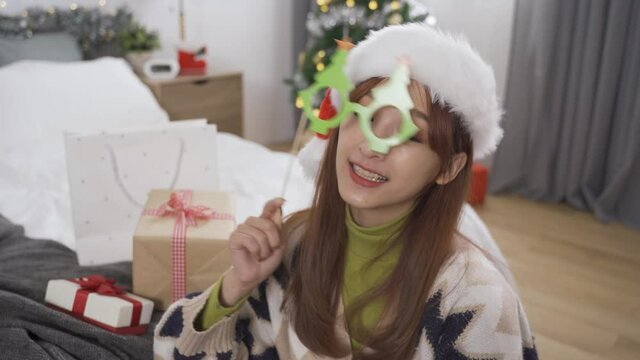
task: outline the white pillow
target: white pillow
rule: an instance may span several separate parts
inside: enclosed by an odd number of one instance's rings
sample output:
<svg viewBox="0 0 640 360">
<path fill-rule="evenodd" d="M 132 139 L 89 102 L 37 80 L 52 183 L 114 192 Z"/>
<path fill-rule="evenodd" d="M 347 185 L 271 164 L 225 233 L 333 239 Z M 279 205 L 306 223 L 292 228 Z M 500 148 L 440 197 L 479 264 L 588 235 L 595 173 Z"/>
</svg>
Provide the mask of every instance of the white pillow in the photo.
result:
<svg viewBox="0 0 640 360">
<path fill-rule="evenodd" d="M 0 148 L 18 148 L 36 142 L 52 140 L 62 149 L 64 131 L 96 131 L 123 126 L 134 126 L 168 121 L 168 117 L 155 100 L 150 90 L 143 84 L 122 59 L 110 58 L 103 58 L 93 61 L 61 63 L 28 60 L 17 62 L 0 69 Z"/>
<path fill-rule="evenodd" d="M 95 61 L 60 63 L 27 60 L 14 63 L 0 69 L 0 213 L 14 222 L 24 226 L 28 236 L 52 238 L 73 248 L 74 244 L 64 150 L 64 132 L 69 131 L 93 132 L 119 128 L 129 128 L 169 122 L 168 116 L 157 103 L 151 92 L 137 77 L 122 59 L 104 58 Z"/>
</svg>

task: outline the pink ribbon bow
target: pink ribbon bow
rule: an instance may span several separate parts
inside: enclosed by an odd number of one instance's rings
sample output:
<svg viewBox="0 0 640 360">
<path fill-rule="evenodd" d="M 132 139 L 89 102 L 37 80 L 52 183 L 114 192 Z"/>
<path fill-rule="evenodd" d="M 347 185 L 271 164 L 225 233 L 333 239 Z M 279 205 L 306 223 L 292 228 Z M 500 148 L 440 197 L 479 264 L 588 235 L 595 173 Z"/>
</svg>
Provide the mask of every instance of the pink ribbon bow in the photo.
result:
<svg viewBox="0 0 640 360">
<path fill-rule="evenodd" d="M 192 226 L 197 224 L 196 219 L 209 220 L 229 220 L 234 221 L 233 215 L 224 213 L 219 213 L 214 211 L 209 207 L 198 205 L 190 205 L 193 195 L 192 190 L 185 190 L 171 193 L 169 201 L 163 204 L 158 209 L 145 209 L 143 215 L 160 216 L 167 216 L 176 217 L 176 221 L 173 232 L 172 251 L 172 303 L 186 295 L 186 271 L 185 250 L 186 232 L 188 226 Z"/>
<path fill-rule="evenodd" d="M 180 223 L 188 225 L 196 225 L 196 219 L 203 219 L 207 220 L 212 219 L 216 216 L 213 210 L 208 207 L 199 205 L 189 205 L 193 194 L 185 194 L 186 192 L 179 193 L 175 192 L 171 193 L 169 201 L 161 206 L 158 210 L 157 216 L 175 216 Z"/>
</svg>

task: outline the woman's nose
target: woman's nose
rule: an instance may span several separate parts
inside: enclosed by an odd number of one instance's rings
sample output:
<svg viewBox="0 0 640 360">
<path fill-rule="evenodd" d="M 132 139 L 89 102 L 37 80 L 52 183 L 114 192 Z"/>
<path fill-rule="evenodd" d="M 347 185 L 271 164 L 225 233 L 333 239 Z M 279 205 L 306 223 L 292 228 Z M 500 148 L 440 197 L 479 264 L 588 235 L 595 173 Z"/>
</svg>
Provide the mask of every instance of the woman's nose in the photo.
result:
<svg viewBox="0 0 640 360">
<path fill-rule="evenodd" d="M 385 107 L 375 112 L 370 121 L 371 130 L 377 137 L 383 139 L 392 136 L 398 132 L 400 128 L 402 120 L 400 112 L 396 108 L 390 107 Z M 360 149 L 365 157 L 377 157 L 381 158 L 385 155 L 371 150 L 367 139 L 366 137 L 360 145 Z"/>
<path fill-rule="evenodd" d="M 392 136 L 398 132 L 401 126 L 402 120 L 401 113 L 394 107 L 384 107 L 375 112 L 371 120 L 371 125 L 373 133 L 378 137 L 382 139 Z"/>
<path fill-rule="evenodd" d="M 359 145 L 358 147 L 364 158 L 371 159 L 378 159 L 382 160 L 385 156 L 386 154 L 379 153 L 370 149 L 369 143 L 367 139 L 363 139 L 363 140 Z"/>
</svg>

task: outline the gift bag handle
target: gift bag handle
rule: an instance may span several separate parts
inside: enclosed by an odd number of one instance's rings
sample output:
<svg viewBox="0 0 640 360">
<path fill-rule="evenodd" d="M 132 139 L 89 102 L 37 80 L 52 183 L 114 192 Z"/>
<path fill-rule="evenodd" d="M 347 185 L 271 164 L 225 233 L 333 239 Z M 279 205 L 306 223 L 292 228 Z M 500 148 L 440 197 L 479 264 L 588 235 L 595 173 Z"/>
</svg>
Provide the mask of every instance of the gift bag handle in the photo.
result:
<svg viewBox="0 0 640 360">
<path fill-rule="evenodd" d="M 118 186 L 129 202 L 135 206 L 142 208 L 144 207 L 144 204 L 136 200 L 124 183 L 121 177 L 117 159 L 115 152 L 111 144 L 106 144 L 105 146 L 107 149 L 111 161 L 112 171 L 114 175 L 115 181 Z M 182 158 L 183 158 L 185 143 L 183 138 L 179 138 L 179 152 L 177 158 L 175 170 L 169 189 L 173 190 L 178 180 L 182 163 Z"/>
</svg>

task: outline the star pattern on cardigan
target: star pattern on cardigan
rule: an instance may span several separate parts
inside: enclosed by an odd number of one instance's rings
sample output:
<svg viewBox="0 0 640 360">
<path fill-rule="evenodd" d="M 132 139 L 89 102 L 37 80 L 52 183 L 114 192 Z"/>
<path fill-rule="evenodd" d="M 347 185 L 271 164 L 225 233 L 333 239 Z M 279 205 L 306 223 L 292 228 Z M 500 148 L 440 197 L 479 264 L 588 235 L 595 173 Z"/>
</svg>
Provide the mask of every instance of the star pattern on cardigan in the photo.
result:
<svg viewBox="0 0 640 360">
<path fill-rule="evenodd" d="M 442 328 L 442 334 L 439 340 L 438 346 L 435 354 L 437 359 L 446 359 L 473 360 L 458 351 L 455 346 L 456 341 L 464 332 L 474 317 L 475 313 L 475 309 L 463 312 L 451 314 L 444 321 Z"/>
<path fill-rule="evenodd" d="M 163 336 L 175 337 L 179 337 L 183 330 L 183 311 L 182 306 L 177 306 L 174 310 L 168 317 L 166 321 L 160 330 L 160 335 Z"/>
<path fill-rule="evenodd" d="M 258 318 L 263 319 L 267 321 L 271 321 L 268 305 L 266 291 L 268 281 L 263 281 L 258 287 L 259 296 L 258 300 L 252 297 L 248 297 L 248 301 L 253 310 Z"/>
<path fill-rule="evenodd" d="M 207 355 L 203 352 L 190 356 L 187 356 L 183 355 L 179 352 L 177 348 L 175 348 L 174 351 L 174 360 L 201 360 Z"/>
<path fill-rule="evenodd" d="M 232 351 L 227 351 L 229 352 L 220 353 L 216 353 L 216 360 L 231 360 L 232 356 Z"/>
<path fill-rule="evenodd" d="M 455 344 L 457 340 L 464 332 L 475 315 L 475 311 L 470 310 L 458 313 L 450 314 L 445 320 L 441 313 L 442 290 L 438 290 L 430 297 L 426 303 L 420 323 L 420 330 L 416 339 L 416 345 L 420 339 L 420 335 L 424 330 L 427 339 L 435 350 L 435 360 L 447 359 L 466 360 L 474 360 L 455 350 Z"/>
</svg>

